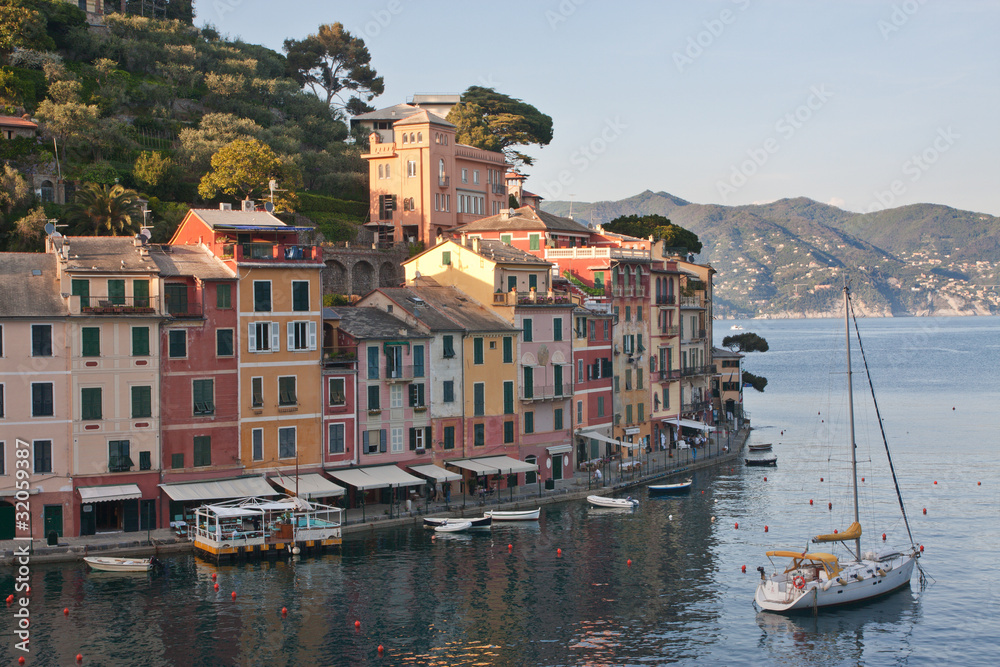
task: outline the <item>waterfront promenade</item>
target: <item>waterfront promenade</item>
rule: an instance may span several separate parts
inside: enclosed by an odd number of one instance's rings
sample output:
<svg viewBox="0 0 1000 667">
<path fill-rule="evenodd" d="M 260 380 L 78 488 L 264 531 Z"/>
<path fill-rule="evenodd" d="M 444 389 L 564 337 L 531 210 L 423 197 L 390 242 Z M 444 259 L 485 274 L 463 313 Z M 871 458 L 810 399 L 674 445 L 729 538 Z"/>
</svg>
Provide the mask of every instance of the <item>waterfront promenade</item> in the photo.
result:
<svg viewBox="0 0 1000 667">
<path fill-rule="evenodd" d="M 593 474 L 580 472 L 573 478 L 561 481 L 552 489 L 543 489 L 539 485 L 495 492 L 493 497 L 482 499 L 473 495 L 452 494 L 449 504 L 422 499 L 411 502 L 409 510 L 406 503 L 372 505 L 344 510 L 343 539 L 381 529 L 419 523 L 427 516 L 480 517 L 485 510 L 516 510 L 533 509 L 543 505 L 580 500 L 589 495 L 612 495 L 656 481 L 685 475 L 697 470 L 728 463 L 738 463 L 750 431 L 749 425 L 737 431 L 718 437 L 713 433 L 709 443 L 695 449 L 649 452 L 635 457 L 642 465 L 636 466 L 612 461 L 604 463 L 600 481 L 596 481 Z M 59 539 L 59 546 L 49 546 L 42 540 L 34 540 L 32 563 L 72 562 L 94 554 L 105 556 L 125 555 L 134 556 L 166 555 L 193 551 L 193 542 L 177 535 L 170 529 L 158 529 L 147 532 L 111 533 Z M 23 547 L 24 542 L 0 540 L 0 565 L 11 565 L 15 548 Z"/>
</svg>

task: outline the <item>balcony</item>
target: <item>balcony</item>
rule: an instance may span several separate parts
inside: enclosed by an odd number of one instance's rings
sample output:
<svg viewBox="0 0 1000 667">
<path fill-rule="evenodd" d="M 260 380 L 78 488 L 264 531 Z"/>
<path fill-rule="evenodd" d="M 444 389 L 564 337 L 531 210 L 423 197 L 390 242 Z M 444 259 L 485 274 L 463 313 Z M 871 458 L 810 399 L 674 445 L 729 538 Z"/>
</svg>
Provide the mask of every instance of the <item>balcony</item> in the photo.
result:
<svg viewBox="0 0 1000 667">
<path fill-rule="evenodd" d="M 504 184 L 494 183 L 492 186 L 492 193 L 496 195 L 502 195 L 507 193 L 507 189 Z"/>
<path fill-rule="evenodd" d="M 679 378 L 683 376 L 680 369 L 666 369 L 658 371 L 659 381 L 663 382 L 666 381 L 671 381 L 681 379 Z"/>
<path fill-rule="evenodd" d="M 674 337 L 679 335 L 679 326 L 675 325 L 676 326 L 664 327 L 659 331 L 660 336 L 670 337 Z"/>
<path fill-rule="evenodd" d="M 716 365 L 706 365 L 704 366 L 699 366 L 683 368 L 680 371 L 682 377 L 688 377 L 704 375 L 714 375 L 716 372 Z"/>
<path fill-rule="evenodd" d="M 345 349 L 341 348 L 323 347 L 322 358 L 323 365 L 327 368 L 356 368 L 357 358 L 356 348 Z"/>
<path fill-rule="evenodd" d="M 134 465 L 129 456 L 110 456 L 109 458 L 108 471 L 112 473 L 121 472 L 129 472 Z"/>
<path fill-rule="evenodd" d="M 164 287 L 165 291 L 164 300 L 166 313 L 175 319 L 201 318 L 203 314 L 202 294 L 196 287 L 182 284 L 175 284 L 167 283 Z"/>
<path fill-rule="evenodd" d="M 554 248 L 545 250 L 545 259 L 549 261 L 564 259 L 631 259 L 650 260 L 650 255 L 649 251 L 638 249 L 628 249 L 612 247 L 573 247 L 571 248 Z"/>
<path fill-rule="evenodd" d="M 426 377 L 426 366 L 409 366 L 385 367 L 385 377 L 386 381 L 391 383 L 406 382 L 411 382 L 414 378 L 421 379 Z"/>
<path fill-rule="evenodd" d="M 683 308 L 705 308 L 705 301 L 702 297 L 696 296 L 681 296 L 679 302 L 680 306 Z"/>
<path fill-rule="evenodd" d="M 572 385 L 569 383 L 564 383 L 560 385 L 551 385 L 539 386 L 537 385 L 532 388 L 521 387 L 520 392 L 520 400 L 527 402 L 536 401 L 559 400 L 567 399 L 572 397 Z"/>
<path fill-rule="evenodd" d="M 321 261 L 321 247 L 310 245 L 259 243 L 223 244 L 221 258 L 225 260 L 234 260 L 238 262 L 271 262 L 300 261 L 304 262 Z"/>
<path fill-rule="evenodd" d="M 521 292 L 514 292 L 513 290 L 509 292 L 494 292 L 493 305 L 504 305 L 508 306 L 519 305 L 559 305 L 572 303 L 570 296 L 562 292 L 556 293 L 552 291 L 541 294 L 537 291 Z"/>
<path fill-rule="evenodd" d="M 656 297 L 655 301 L 657 305 L 676 305 L 676 296 L 673 294 L 662 294 Z"/>
<path fill-rule="evenodd" d="M 113 297 L 103 296 L 74 296 L 73 300 L 78 300 L 79 306 L 79 313 L 89 315 L 148 315 L 157 313 L 157 297 L 131 297 L 117 296 Z"/>
<path fill-rule="evenodd" d="M 439 175 L 438 180 L 438 186 L 442 188 L 448 188 L 450 185 L 450 177 L 446 175 Z"/>
<path fill-rule="evenodd" d="M 682 404 L 681 409 L 681 413 L 698 412 L 702 412 L 711 408 L 711 401 L 696 401 Z"/>
</svg>

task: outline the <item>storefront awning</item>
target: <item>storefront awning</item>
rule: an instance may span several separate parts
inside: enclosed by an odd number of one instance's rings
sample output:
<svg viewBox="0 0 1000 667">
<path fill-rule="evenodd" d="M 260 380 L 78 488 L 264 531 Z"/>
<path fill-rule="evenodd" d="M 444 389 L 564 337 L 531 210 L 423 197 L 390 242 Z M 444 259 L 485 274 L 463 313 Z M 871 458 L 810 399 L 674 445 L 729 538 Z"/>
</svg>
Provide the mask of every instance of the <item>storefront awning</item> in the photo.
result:
<svg viewBox="0 0 1000 667">
<path fill-rule="evenodd" d="M 142 497 L 142 493 L 138 486 L 134 484 L 128 484 L 124 485 L 117 485 L 82 487 L 78 487 L 82 503 L 91 503 L 115 501 L 138 499 Z"/>
<path fill-rule="evenodd" d="M 546 448 L 548 453 L 551 455 L 559 454 L 568 453 L 572 452 L 572 445 L 568 444 L 552 446 Z"/>
<path fill-rule="evenodd" d="M 534 472 L 538 470 L 538 466 L 532 463 L 528 463 L 506 456 L 495 456 L 473 459 L 477 462 L 492 467 L 494 472 L 498 472 L 501 474 L 513 474 L 525 472 Z M 571 450 L 571 446 L 567 445 Z"/>
<path fill-rule="evenodd" d="M 375 479 L 366 474 L 362 469 L 344 469 L 342 470 L 329 470 L 329 474 L 339 481 L 347 485 L 363 491 L 372 489 L 385 488 L 391 485 Z"/>
<path fill-rule="evenodd" d="M 179 502 L 199 501 L 263 496 L 264 497 L 280 495 L 263 477 L 249 477 L 186 483 L 164 484 L 159 485 L 171 500 Z"/>
<path fill-rule="evenodd" d="M 580 433 L 581 436 L 593 439 L 613 445 L 620 445 L 627 448 L 637 448 L 643 446 L 639 443 L 631 443 L 625 440 L 620 441 L 597 433 Z"/>
<path fill-rule="evenodd" d="M 474 472 L 477 475 L 499 474 L 499 468 L 495 466 L 482 463 L 478 460 L 474 459 L 464 459 L 466 460 L 448 461 L 446 463 L 453 466 Z"/>
<path fill-rule="evenodd" d="M 341 470 L 330 470 L 329 474 L 340 481 L 359 490 L 365 490 L 392 487 L 421 485 L 426 482 L 422 479 L 411 475 L 394 465 L 388 465 L 368 468 L 357 468 Z"/>
<path fill-rule="evenodd" d="M 297 492 L 299 497 L 310 498 L 318 498 L 343 495 L 346 491 L 343 487 L 314 472 L 313 474 L 298 475 L 297 485 L 295 476 L 284 477 L 280 476 L 271 479 L 292 495 Z"/>
<path fill-rule="evenodd" d="M 388 482 L 390 486 L 408 486 L 421 485 L 425 483 L 424 479 L 411 475 L 395 465 L 387 465 L 370 468 L 365 468 L 364 472 L 371 476 Z"/>
<path fill-rule="evenodd" d="M 687 428 L 698 429 L 704 431 L 709 431 L 714 430 L 712 426 L 700 421 L 685 419 L 664 419 L 663 422 L 669 425 L 679 425 Z"/>
<path fill-rule="evenodd" d="M 442 482 L 453 481 L 461 479 L 461 475 L 447 470 L 439 466 L 431 464 L 409 466 L 410 471 L 435 482 Z"/>
<path fill-rule="evenodd" d="M 250 506 L 242 507 L 236 507 L 213 505 L 208 505 L 207 508 L 213 512 L 217 516 L 223 518 L 227 518 L 245 516 L 262 516 L 263 512 L 262 508 Z"/>
</svg>

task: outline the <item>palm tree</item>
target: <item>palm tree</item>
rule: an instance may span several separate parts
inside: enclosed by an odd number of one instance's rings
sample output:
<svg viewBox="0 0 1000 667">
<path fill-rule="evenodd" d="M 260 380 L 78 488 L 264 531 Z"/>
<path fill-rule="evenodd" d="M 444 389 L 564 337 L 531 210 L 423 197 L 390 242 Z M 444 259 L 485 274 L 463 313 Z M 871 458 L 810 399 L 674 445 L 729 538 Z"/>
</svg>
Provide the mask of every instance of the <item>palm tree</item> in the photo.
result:
<svg viewBox="0 0 1000 667">
<path fill-rule="evenodd" d="M 90 183 L 77 192 L 73 202 L 67 209 L 66 214 L 67 221 L 73 226 L 74 233 L 85 235 L 105 235 L 120 236 L 138 232 L 143 219 L 143 215 L 138 193 L 119 185 L 109 186 Z"/>
</svg>

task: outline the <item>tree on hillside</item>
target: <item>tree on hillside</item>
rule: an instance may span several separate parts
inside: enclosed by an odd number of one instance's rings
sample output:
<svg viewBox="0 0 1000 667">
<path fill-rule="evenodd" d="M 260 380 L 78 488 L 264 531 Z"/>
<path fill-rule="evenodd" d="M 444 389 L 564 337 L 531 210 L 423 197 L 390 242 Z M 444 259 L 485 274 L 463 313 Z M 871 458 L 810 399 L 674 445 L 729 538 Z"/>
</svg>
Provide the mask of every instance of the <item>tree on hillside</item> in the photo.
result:
<svg viewBox="0 0 1000 667">
<path fill-rule="evenodd" d="M 702 244 L 695 233 L 674 224 L 666 217 L 655 214 L 641 216 L 635 215 L 618 217 L 603 226 L 605 230 L 639 238 L 647 238 L 651 236 L 656 240 L 663 240 L 667 247 L 686 248 L 688 252 L 698 254 L 702 249 Z"/>
<path fill-rule="evenodd" d="M 462 94 L 460 102 L 449 112 L 447 120 L 457 126 L 456 141 L 486 150 L 503 152 L 514 166 L 534 164 L 532 157 L 513 149 L 517 146 L 535 145 L 542 146 L 548 145 L 553 137 L 552 118 L 531 105 L 490 88 L 471 86 Z"/>
<path fill-rule="evenodd" d="M 8 54 L 17 48 L 23 48 L 43 50 L 51 50 L 56 45 L 46 32 L 47 22 L 43 13 L 28 3 L 6 0 L 0 4 L 0 53 Z"/>
<path fill-rule="evenodd" d="M 181 146 L 180 155 L 189 168 L 198 173 L 203 173 L 210 168 L 211 157 L 223 147 L 238 139 L 245 138 L 258 138 L 264 129 L 249 119 L 226 113 L 208 113 L 203 116 L 198 128 L 185 128 L 178 134 Z"/>
<path fill-rule="evenodd" d="M 77 192 L 73 202 L 66 208 L 66 218 L 75 234 L 96 236 L 105 235 L 119 236 L 138 232 L 143 220 L 143 216 L 138 193 L 119 185 L 110 186 L 90 183 Z"/>
<path fill-rule="evenodd" d="M 353 36 L 338 23 L 320 25 L 318 33 L 310 35 L 303 40 L 285 39 L 284 48 L 287 55 L 288 74 L 303 86 L 307 86 L 339 116 L 342 111 L 354 116 L 373 109 L 367 103 L 384 92 L 384 81 L 370 65 L 371 56 L 363 40 Z"/>
<path fill-rule="evenodd" d="M 269 193 L 269 180 L 276 179 L 285 191 L 276 197 L 275 205 L 290 211 L 294 206 L 294 186 L 297 185 L 294 171 L 288 168 L 269 146 L 254 138 L 235 140 L 215 153 L 211 158 L 212 170 L 202 178 L 198 190 L 200 195 L 206 199 L 213 199 L 220 191 L 231 196 L 239 196 L 244 199 L 252 199 L 255 193 Z"/>
<path fill-rule="evenodd" d="M 26 207 L 32 199 L 31 189 L 28 183 L 19 172 L 8 164 L 5 164 L 0 175 L 0 208 L 6 215 L 15 209 Z"/>
</svg>

